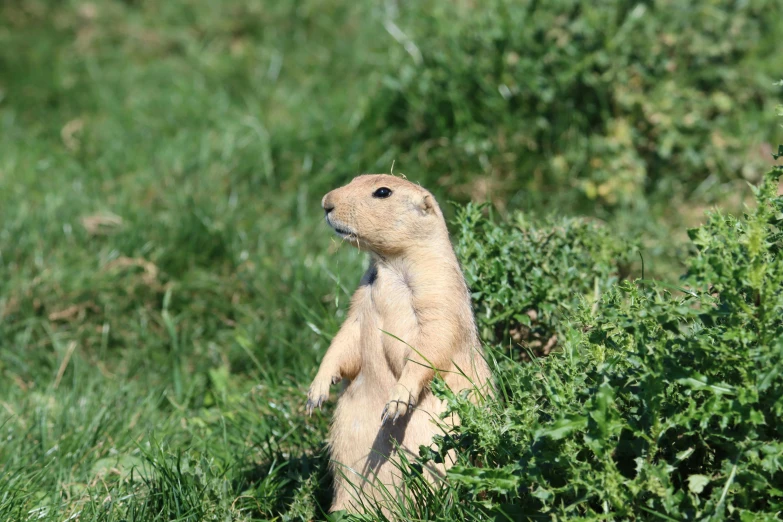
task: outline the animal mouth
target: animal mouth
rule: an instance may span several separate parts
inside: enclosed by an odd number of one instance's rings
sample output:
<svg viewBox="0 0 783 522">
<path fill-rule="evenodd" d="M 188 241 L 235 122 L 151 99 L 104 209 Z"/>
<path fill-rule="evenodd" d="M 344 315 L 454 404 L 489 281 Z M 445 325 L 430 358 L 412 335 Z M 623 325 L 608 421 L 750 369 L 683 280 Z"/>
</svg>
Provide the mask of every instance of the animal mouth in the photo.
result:
<svg viewBox="0 0 783 522">
<path fill-rule="evenodd" d="M 331 222 L 327 216 L 327 221 L 330 226 L 338 235 L 344 239 L 353 240 L 358 240 L 357 234 L 349 229 L 338 225 Z"/>
</svg>

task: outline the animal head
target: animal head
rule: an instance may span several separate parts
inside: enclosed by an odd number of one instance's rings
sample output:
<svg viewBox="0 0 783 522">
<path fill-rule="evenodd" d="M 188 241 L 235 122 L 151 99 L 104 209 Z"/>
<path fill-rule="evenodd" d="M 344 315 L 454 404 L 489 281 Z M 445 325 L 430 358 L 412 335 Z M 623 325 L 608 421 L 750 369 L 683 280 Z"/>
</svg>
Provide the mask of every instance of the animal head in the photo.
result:
<svg viewBox="0 0 783 522">
<path fill-rule="evenodd" d="M 356 177 L 349 184 L 327 193 L 322 200 L 327 222 L 338 235 L 355 246 L 368 249 L 383 256 L 395 255 L 418 246 L 424 246 L 448 236 L 443 215 L 432 194 L 418 185 L 394 176 L 379 174 L 369 174 Z"/>
</svg>

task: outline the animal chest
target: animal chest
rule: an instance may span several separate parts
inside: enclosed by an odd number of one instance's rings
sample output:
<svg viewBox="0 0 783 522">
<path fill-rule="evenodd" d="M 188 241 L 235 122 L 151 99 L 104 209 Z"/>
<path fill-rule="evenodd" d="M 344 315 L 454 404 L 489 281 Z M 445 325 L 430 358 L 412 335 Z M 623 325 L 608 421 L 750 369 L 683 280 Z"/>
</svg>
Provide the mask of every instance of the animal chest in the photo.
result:
<svg viewBox="0 0 783 522">
<path fill-rule="evenodd" d="M 383 365 L 398 379 L 410 351 L 409 345 L 413 345 L 419 331 L 414 305 L 414 297 L 404 278 L 394 271 L 379 270 L 377 276 L 370 286 L 370 299 L 365 300 L 365 313 L 362 319 L 362 337 L 363 365 Z"/>
</svg>

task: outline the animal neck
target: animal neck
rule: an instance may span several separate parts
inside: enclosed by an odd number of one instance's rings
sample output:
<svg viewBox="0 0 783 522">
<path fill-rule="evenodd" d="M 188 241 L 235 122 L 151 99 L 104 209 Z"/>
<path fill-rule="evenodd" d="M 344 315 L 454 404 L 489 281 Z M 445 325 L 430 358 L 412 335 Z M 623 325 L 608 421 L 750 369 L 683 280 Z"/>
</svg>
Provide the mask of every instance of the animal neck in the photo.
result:
<svg viewBox="0 0 783 522">
<path fill-rule="evenodd" d="M 405 277 L 419 278 L 417 276 L 427 277 L 436 274 L 442 278 L 450 278 L 461 273 L 457 268 L 458 263 L 450 241 L 447 236 L 443 238 L 439 238 L 420 245 L 414 244 L 409 245 L 402 251 L 394 255 L 383 255 L 373 254 L 373 260 L 376 266 L 394 271 Z"/>
</svg>

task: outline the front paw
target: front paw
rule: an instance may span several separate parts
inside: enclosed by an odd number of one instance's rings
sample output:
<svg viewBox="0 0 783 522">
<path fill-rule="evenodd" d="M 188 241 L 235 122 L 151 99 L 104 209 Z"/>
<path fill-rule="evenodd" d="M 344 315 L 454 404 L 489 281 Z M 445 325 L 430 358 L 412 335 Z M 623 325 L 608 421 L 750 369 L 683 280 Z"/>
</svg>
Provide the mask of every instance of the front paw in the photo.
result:
<svg viewBox="0 0 783 522">
<path fill-rule="evenodd" d="M 382 426 L 386 423 L 390 418 L 393 425 L 397 419 L 401 416 L 403 416 L 412 411 L 416 403 L 414 397 L 408 389 L 398 383 L 393 388 L 388 401 L 382 413 Z"/>
<path fill-rule="evenodd" d="M 307 415 L 312 415 L 313 411 L 316 407 L 320 409 L 324 401 L 328 400 L 330 392 L 330 385 L 338 383 L 342 378 L 338 375 L 324 377 L 319 375 L 315 378 L 308 391 L 308 396 L 306 406 Z"/>
</svg>

